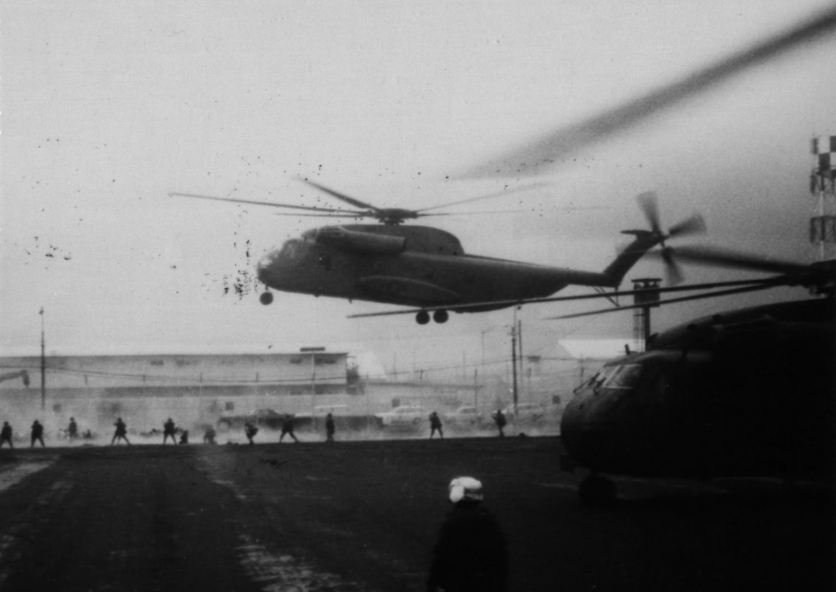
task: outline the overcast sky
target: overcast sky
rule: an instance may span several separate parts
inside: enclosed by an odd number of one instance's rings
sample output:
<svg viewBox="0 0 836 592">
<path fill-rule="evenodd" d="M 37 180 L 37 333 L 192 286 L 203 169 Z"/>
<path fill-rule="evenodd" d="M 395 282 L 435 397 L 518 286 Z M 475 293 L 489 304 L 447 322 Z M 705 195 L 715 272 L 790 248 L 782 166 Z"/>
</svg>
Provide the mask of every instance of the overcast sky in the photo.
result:
<svg viewBox="0 0 836 592">
<path fill-rule="evenodd" d="M 0 354 L 39 354 L 41 306 L 44 310 L 48 350 L 59 354 L 179 352 L 283 352 L 311 346 L 375 355 L 387 369 L 471 364 L 506 356 L 512 311 L 453 316 L 446 325 L 417 326 L 410 315 L 357 321 L 345 315 L 393 308 L 383 305 L 278 293 L 272 306 L 262 307 L 255 292 L 238 297 L 230 287 L 252 270 L 263 252 L 316 225 L 317 219 L 279 217 L 269 208 L 167 197 L 172 191 L 316 205 L 339 205 L 294 179 L 302 175 L 378 206 L 423 207 L 525 185 L 531 178 L 453 178 L 501 153 L 654 89 L 801 22 L 833 3 L 817 1 L 731 0 L 700 2 L 635 1 L 382 2 L 158 2 L 128 1 L 38 2 L 7 0 L 0 8 L 2 199 L 0 203 Z M 651 189 L 660 194 L 663 221 L 669 225 L 697 210 L 707 219 L 710 243 L 810 262 L 817 252 L 807 243 L 807 222 L 817 203 L 808 190 L 810 137 L 836 133 L 835 35 L 830 35 L 742 74 L 623 134 L 608 138 L 535 179 L 544 186 L 477 204 L 468 209 L 522 209 L 516 215 L 433 218 L 433 225 L 455 233 L 468 252 L 598 272 L 608 264 L 622 240 L 619 230 L 645 226 L 633 196 Z M 522 310 L 525 353 L 553 356 L 558 338 L 632 336 L 630 313 L 566 321 L 542 320 L 588 306 L 549 304 Z M 655 329 L 743 301 L 739 299 L 670 308 L 653 316 Z M 738 274 L 693 269 L 690 280 L 727 279 Z M 647 260 L 628 277 L 661 275 L 660 263 Z M 805 294 L 787 290 L 748 299 L 751 303 Z M 566 212 L 568 205 L 609 208 Z"/>
</svg>

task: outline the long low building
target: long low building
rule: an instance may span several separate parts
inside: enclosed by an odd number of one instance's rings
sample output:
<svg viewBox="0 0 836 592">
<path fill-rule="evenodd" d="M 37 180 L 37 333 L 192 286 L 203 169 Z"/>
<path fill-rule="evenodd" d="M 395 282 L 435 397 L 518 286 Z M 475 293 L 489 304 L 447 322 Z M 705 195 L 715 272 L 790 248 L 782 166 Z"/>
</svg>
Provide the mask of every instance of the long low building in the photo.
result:
<svg viewBox="0 0 836 592">
<path fill-rule="evenodd" d="M 84 392 L 88 395 L 127 396 L 180 396 L 187 394 L 222 392 L 231 396 L 255 394 L 322 394 L 347 391 L 347 354 L 317 351 L 285 354 L 82 356 L 51 356 L 45 359 L 47 387 L 52 391 Z M 0 358 L 3 373 L 26 370 L 34 387 L 40 385 L 41 361 L 39 357 Z M 2 390 L 21 387 L 8 379 L 0 384 Z"/>
<path fill-rule="evenodd" d="M 69 356 L 49 356 L 44 359 L 45 373 L 41 372 L 42 360 L 36 356 L 0 358 L 0 419 L 9 417 L 26 422 L 37 416 L 48 424 L 63 425 L 72 416 L 85 418 L 90 425 L 101 430 L 110 425 L 115 418 L 122 415 L 142 429 L 157 427 L 170 415 L 185 425 L 213 423 L 220 415 L 269 408 L 291 413 L 306 412 L 321 404 L 343 404 L 357 395 L 357 382 L 349 379 L 348 353 L 326 352 L 319 348 L 309 348 L 296 353 L 256 354 L 228 354 Z"/>
<path fill-rule="evenodd" d="M 50 356 L 44 358 L 45 372 L 42 376 L 40 356 L 0 357 L 0 421 L 9 420 L 18 435 L 24 434 L 36 418 L 46 426 L 48 435 L 57 435 L 74 416 L 82 432 L 89 429 L 100 435 L 112 432 L 115 419 L 121 416 L 135 434 L 159 429 L 168 417 L 184 428 L 195 429 L 218 424 L 221 418 L 246 416 L 262 409 L 312 418 L 333 409 L 344 415 L 367 417 L 401 404 L 419 404 L 440 412 L 449 411 L 463 404 L 473 404 L 484 389 L 471 384 L 439 383 L 428 381 L 391 382 L 384 380 L 360 380 L 356 369 L 349 366 L 347 353 L 326 351 L 322 348 L 305 348 L 296 353 L 252 354 L 172 354 L 150 355 Z M 486 397 L 481 397 L 480 405 L 492 405 Z"/>
</svg>

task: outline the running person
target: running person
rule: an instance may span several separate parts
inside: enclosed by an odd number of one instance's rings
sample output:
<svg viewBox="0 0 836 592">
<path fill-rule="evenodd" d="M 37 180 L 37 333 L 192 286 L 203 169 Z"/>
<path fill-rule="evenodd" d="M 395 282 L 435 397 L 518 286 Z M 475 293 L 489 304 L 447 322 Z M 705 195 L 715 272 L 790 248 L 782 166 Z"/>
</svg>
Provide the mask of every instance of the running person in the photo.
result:
<svg viewBox="0 0 836 592">
<path fill-rule="evenodd" d="M 298 443 L 298 439 L 296 437 L 294 433 L 294 420 L 292 414 L 286 414 L 283 422 L 282 429 L 280 437 L 280 443 L 282 441 L 285 435 L 289 435 L 294 441 Z"/>
<path fill-rule="evenodd" d="M 35 420 L 31 428 L 31 446 L 29 447 L 34 447 L 36 441 L 40 441 L 42 447 L 45 447 L 43 436 L 43 427 L 38 420 Z"/>
<path fill-rule="evenodd" d="M 252 424 L 248 422 L 245 425 L 245 434 L 248 440 L 250 445 L 254 445 L 254 441 L 253 439 L 257 433 L 259 431 L 257 427 Z"/>
<path fill-rule="evenodd" d="M 498 409 L 494 415 L 494 420 L 498 428 L 499 432 L 499 437 L 504 437 L 504 428 L 507 422 L 504 414 L 501 409 Z"/>
<path fill-rule="evenodd" d="M 6 420 L 3 424 L 2 430 L 0 430 L 0 448 L 4 442 L 8 442 L 10 448 L 14 448 L 12 440 L 13 431 L 12 428 Z"/>
<path fill-rule="evenodd" d="M 164 439 L 163 444 L 165 444 L 170 436 L 175 445 L 177 442 L 175 434 L 176 434 L 176 429 L 173 420 L 169 417 L 164 424 Z"/>
<path fill-rule="evenodd" d="M 333 415 L 329 412 L 326 417 L 325 423 L 326 431 L 326 442 L 334 442 L 335 426 Z"/>
<path fill-rule="evenodd" d="M 111 445 L 112 445 L 119 440 L 122 439 L 129 445 L 131 445 L 126 435 L 126 425 L 120 416 L 115 423 L 116 430 L 112 439 Z"/>
<path fill-rule="evenodd" d="M 442 423 L 437 413 L 434 410 L 429 417 L 431 429 L 430 439 L 432 439 L 436 431 L 438 432 L 439 436 L 443 439 Z"/>
<path fill-rule="evenodd" d="M 78 438 L 78 428 L 75 419 L 71 416 L 67 432 L 68 438 L 71 440 Z"/>
</svg>

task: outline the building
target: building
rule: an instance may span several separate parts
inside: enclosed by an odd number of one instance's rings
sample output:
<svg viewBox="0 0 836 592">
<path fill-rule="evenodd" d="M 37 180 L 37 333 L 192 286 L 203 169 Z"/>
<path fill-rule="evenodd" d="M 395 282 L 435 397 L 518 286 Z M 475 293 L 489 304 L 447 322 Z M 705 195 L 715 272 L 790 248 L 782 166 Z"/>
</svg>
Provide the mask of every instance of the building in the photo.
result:
<svg viewBox="0 0 836 592">
<path fill-rule="evenodd" d="M 71 416 L 76 417 L 83 429 L 108 430 L 117 417 L 121 416 L 138 430 L 158 429 L 169 415 L 183 426 L 213 424 L 222 414 L 245 413 L 264 408 L 297 414 L 311 411 L 318 404 L 343 404 L 356 395 L 356 383 L 350 384 L 346 353 L 325 352 L 323 348 L 303 348 L 300 352 L 268 354 L 52 356 L 46 357 L 45 390 L 41 391 L 41 357 L 0 357 L 0 374 L 15 377 L 26 371 L 29 383 L 12 378 L 0 382 L 0 418 L 14 418 L 18 431 L 37 417 L 48 426 L 65 426 Z"/>
</svg>

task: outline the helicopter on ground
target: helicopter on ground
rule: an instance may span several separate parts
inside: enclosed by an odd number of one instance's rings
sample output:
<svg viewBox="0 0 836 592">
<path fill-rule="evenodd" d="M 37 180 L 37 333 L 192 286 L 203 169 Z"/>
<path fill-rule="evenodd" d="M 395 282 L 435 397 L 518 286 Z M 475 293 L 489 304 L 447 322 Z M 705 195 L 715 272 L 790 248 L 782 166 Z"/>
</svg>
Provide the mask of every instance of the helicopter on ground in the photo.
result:
<svg viewBox="0 0 836 592">
<path fill-rule="evenodd" d="M 730 310 L 687 322 L 650 337 L 645 352 L 631 353 L 606 363 L 597 374 L 576 389 L 561 419 L 561 438 L 569 455 L 567 469 L 576 463 L 591 470 L 579 487 L 581 502 L 611 501 L 616 495 L 614 484 L 600 473 L 651 478 L 768 477 L 776 478 L 823 477 L 832 484 L 836 467 L 836 305 L 834 298 L 835 259 L 806 266 L 705 247 L 682 247 L 673 252 L 685 261 L 779 273 L 737 291 L 801 285 L 824 297 Z M 665 301 L 660 304 L 716 296 L 710 293 Z"/>
<path fill-rule="evenodd" d="M 454 235 L 442 230 L 426 226 L 401 226 L 406 219 L 427 216 L 426 210 L 381 209 L 310 181 L 304 182 L 360 209 L 348 210 L 299 206 L 181 194 L 176 195 L 308 210 L 327 217 L 376 218 L 382 223 L 329 226 L 309 230 L 263 256 L 257 267 L 258 279 L 269 289 L 259 297 L 264 305 L 270 304 L 274 298 L 269 288 L 283 291 L 417 307 L 416 320 L 421 325 L 429 323 L 431 308 L 433 321 L 446 323 L 450 307 L 457 312 L 482 312 L 511 306 L 510 302 L 547 297 L 569 285 L 617 288 L 628 271 L 647 251 L 671 238 L 704 232 L 706 226 L 698 213 L 665 231 L 655 222 L 650 230 L 627 230 L 622 232 L 636 237 L 602 272 L 580 271 L 468 254 Z M 645 213 L 656 210 L 656 196 L 649 192 L 638 197 Z"/>
</svg>

